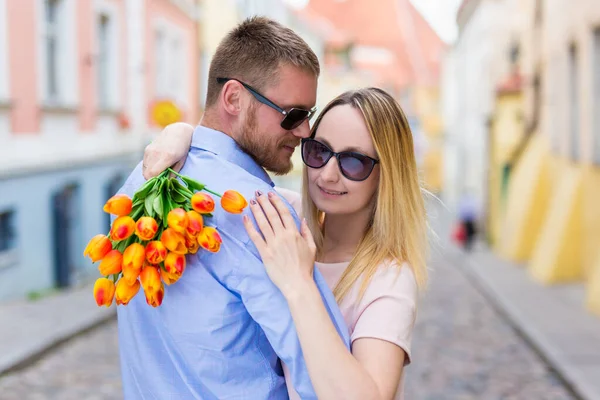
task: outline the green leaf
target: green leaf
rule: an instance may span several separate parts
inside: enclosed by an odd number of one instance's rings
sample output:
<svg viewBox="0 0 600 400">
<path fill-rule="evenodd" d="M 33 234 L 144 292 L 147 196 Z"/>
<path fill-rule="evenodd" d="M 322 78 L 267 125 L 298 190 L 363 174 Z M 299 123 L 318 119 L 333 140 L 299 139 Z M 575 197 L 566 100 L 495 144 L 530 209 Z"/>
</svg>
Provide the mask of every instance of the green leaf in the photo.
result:
<svg viewBox="0 0 600 400">
<path fill-rule="evenodd" d="M 152 191 L 154 192 L 149 193 L 147 197 L 145 199 L 145 207 L 146 215 L 151 216 L 149 217 L 154 217 L 155 213 L 153 208 L 154 200 L 156 197 L 156 192 Z"/>
<path fill-rule="evenodd" d="M 200 191 L 204 189 L 205 185 L 202 184 L 188 177 L 182 176 L 181 175 L 182 180 L 187 184 L 189 190 L 192 192 Z"/>
<path fill-rule="evenodd" d="M 169 213 L 172 209 L 177 208 L 178 205 L 173 203 L 170 198 L 169 193 L 165 192 L 164 191 L 162 200 L 163 204 L 163 215 L 165 216 L 163 220 L 163 224 L 166 228 L 168 224 L 167 217 Z"/>
<path fill-rule="evenodd" d="M 154 198 L 153 202 L 153 206 L 154 210 L 161 220 L 162 218 L 163 220 L 163 205 L 162 196 L 163 195 L 159 194 Z"/>
<path fill-rule="evenodd" d="M 173 183 L 176 192 L 185 198 L 184 202 L 187 202 L 192 198 L 193 194 L 188 188 L 183 185 L 177 180 L 176 179 Z"/>
<path fill-rule="evenodd" d="M 175 202 L 179 204 L 183 204 L 187 202 L 188 200 L 188 198 L 186 197 L 177 190 L 175 189 L 174 189 L 169 192 L 169 194 L 171 199 Z"/>
<path fill-rule="evenodd" d="M 145 199 L 147 195 L 153 188 L 157 181 L 157 178 L 152 178 L 146 182 L 134 195 L 134 198 L 137 198 L 141 200 Z"/>
</svg>

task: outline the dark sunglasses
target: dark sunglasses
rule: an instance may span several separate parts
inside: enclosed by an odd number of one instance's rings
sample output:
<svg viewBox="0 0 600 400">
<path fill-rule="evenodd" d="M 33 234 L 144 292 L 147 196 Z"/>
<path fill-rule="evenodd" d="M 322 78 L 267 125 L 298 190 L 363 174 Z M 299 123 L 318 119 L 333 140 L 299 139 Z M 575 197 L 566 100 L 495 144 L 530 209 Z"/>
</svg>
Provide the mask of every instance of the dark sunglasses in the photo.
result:
<svg viewBox="0 0 600 400">
<path fill-rule="evenodd" d="M 336 157 L 342 175 L 348 179 L 354 181 L 363 181 L 369 177 L 375 165 L 380 161 L 360 153 L 349 151 L 345 151 L 337 153 L 333 151 L 326 145 L 312 138 L 304 138 L 302 141 L 302 157 L 303 161 L 308 167 L 317 169 L 325 166 L 332 157 Z"/>
<path fill-rule="evenodd" d="M 268 106 L 274 109 L 283 115 L 284 117 L 281 123 L 281 127 L 287 130 L 291 130 L 296 128 L 306 120 L 310 120 L 317 110 L 314 106 L 311 110 L 307 110 L 298 108 L 291 108 L 288 112 L 261 94 L 251 86 L 235 78 L 217 78 L 217 83 L 224 84 L 231 80 L 238 82 L 244 86 L 259 102 Z"/>
</svg>

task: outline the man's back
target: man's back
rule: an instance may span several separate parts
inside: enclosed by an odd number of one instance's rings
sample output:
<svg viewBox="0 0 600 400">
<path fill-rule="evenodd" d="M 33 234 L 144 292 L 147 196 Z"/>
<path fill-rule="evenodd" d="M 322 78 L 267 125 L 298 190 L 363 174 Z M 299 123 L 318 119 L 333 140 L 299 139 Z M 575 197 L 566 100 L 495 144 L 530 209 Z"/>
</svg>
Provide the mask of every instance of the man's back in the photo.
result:
<svg viewBox="0 0 600 400">
<path fill-rule="evenodd" d="M 162 306 L 154 309 L 146 304 L 143 295 L 138 295 L 126 306 L 118 309 L 121 362 L 125 399 L 223 399 L 227 398 L 246 399 L 288 398 L 278 354 L 290 368 L 294 385 L 303 398 L 315 398 L 289 311 L 282 295 L 269 279 L 254 247 L 243 227 L 241 215 L 227 214 L 218 205 L 213 216 L 204 223 L 218 228 L 223 240 L 222 248 L 216 255 L 200 249 L 196 256 L 187 256 L 188 265 L 181 279 L 173 285 L 166 287 Z M 222 133 L 199 127 L 195 132 L 191 150 L 182 173 L 198 180 L 217 193 L 233 188 L 249 199 L 256 190 L 267 192 L 273 188 L 267 174 L 246 154 L 239 149 L 233 140 Z M 315 278 L 340 334 L 348 345 L 348 333 L 333 297 L 318 271 Z M 131 195 L 144 183 L 139 165 L 120 192 Z"/>
</svg>

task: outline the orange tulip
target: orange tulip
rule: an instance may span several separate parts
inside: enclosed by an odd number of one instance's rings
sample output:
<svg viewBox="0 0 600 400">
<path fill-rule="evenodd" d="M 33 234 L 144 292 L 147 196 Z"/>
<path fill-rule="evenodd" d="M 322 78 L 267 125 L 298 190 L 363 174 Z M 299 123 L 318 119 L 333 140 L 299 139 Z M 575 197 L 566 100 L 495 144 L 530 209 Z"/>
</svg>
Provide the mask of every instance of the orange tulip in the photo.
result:
<svg viewBox="0 0 600 400">
<path fill-rule="evenodd" d="M 119 241 L 124 240 L 130 237 L 134 233 L 135 229 L 135 222 L 131 217 L 127 216 L 119 217 L 113 222 L 110 234 L 112 240 Z"/>
<path fill-rule="evenodd" d="M 122 263 L 123 257 L 121 253 L 117 250 L 111 250 L 103 259 L 98 267 L 100 274 L 106 276 L 114 274 L 120 273 L 122 269 Z"/>
<path fill-rule="evenodd" d="M 205 227 L 202 232 L 198 237 L 198 242 L 200 246 L 209 251 L 215 253 L 219 251 L 222 243 L 222 239 L 217 231 L 214 227 Z"/>
<path fill-rule="evenodd" d="M 167 216 L 167 223 L 169 227 L 180 233 L 184 233 L 189 223 L 189 218 L 185 210 L 181 208 L 175 208 L 170 211 Z"/>
<path fill-rule="evenodd" d="M 144 246 L 138 243 L 133 243 L 127 247 L 123 254 L 122 269 L 122 279 L 125 279 L 130 286 L 136 281 L 141 271 L 145 261 L 146 257 L 145 250 Z"/>
<path fill-rule="evenodd" d="M 214 210 L 215 206 L 215 202 L 211 196 L 205 193 L 200 192 L 196 192 L 192 197 L 190 201 L 193 209 L 201 214 L 205 214 L 210 213 Z"/>
<path fill-rule="evenodd" d="M 167 254 L 167 249 L 161 241 L 152 241 L 147 244 L 145 251 L 146 255 L 146 259 L 149 263 L 154 264 L 158 264 L 164 260 Z"/>
<path fill-rule="evenodd" d="M 108 307 L 112 304 L 115 292 L 115 285 L 112 280 L 105 278 L 99 278 L 95 281 L 93 292 L 95 300 L 98 306 L 104 306 Z"/>
<path fill-rule="evenodd" d="M 164 283 L 168 285 L 170 285 L 177 282 L 181 276 L 173 273 L 169 273 L 169 272 L 163 269 L 160 270 L 161 277 Z"/>
<path fill-rule="evenodd" d="M 112 244 L 110 240 L 106 235 L 99 234 L 93 237 L 90 241 L 86 247 L 84 251 L 84 257 L 89 256 L 93 262 L 101 260 L 112 248 Z"/>
<path fill-rule="evenodd" d="M 158 224 L 154 218 L 145 216 L 140 218 L 137 222 L 135 229 L 136 234 L 141 240 L 146 241 L 152 240 L 155 236 L 158 230 Z"/>
<path fill-rule="evenodd" d="M 133 284 L 130 284 L 127 280 L 121 279 L 117 282 L 116 287 L 115 295 L 117 305 L 127 305 L 130 301 L 138 292 L 140 288 L 140 283 L 137 279 L 133 281 Z"/>
<path fill-rule="evenodd" d="M 172 274 L 176 274 L 181 276 L 185 270 L 186 266 L 186 259 L 184 255 L 182 255 L 170 252 L 167 256 L 164 262 L 164 266 L 166 271 Z"/>
<path fill-rule="evenodd" d="M 196 237 L 202 231 L 203 227 L 203 219 L 202 215 L 197 212 L 193 210 L 187 212 L 189 222 L 186 230 L 186 234 L 191 237 Z"/>
<path fill-rule="evenodd" d="M 177 232 L 173 228 L 168 228 L 164 230 L 161 236 L 161 241 L 168 250 L 175 253 L 180 254 L 187 254 L 187 249 L 185 245 L 185 239 L 183 235 Z"/>
<path fill-rule="evenodd" d="M 199 244 L 197 240 L 197 237 L 193 237 L 189 235 L 186 233 L 184 236 L 185 241 L 185 245 L 189 254 L 196 254 L 199 248 Z"/>
<path fill-rule="evenodd" d="M 123 194 L 117 194 L 109 199 L 104 205 L 103 210 L 107 213 L 119 216 L 126 216 L 131 212 L 132 208 L 132 200 L 127 195 Z"/>
<path fill-rule="evenodd" d="M 160 288 L 157 291 L 153 292 L 144 291 L 144 292 L 146 299 L 147 304 L 153 307 L 157 307 L 161 305 L 164 297 L 164 287 L 161 282 Z"/>
<path fill-rule="evenodd" d="M 146 265 L 141 272 L 140 277 L 141 284 L 143 288 L 146 293 L 154 293 L 160 289 L 162 285 L 159 272 L 157 266 Z"/>
<path fill-rule="evenodd" d="M 221 205 L 224 210 L 230 213 L 236 214 L 240 214 L 243 210 L 248 204 L 246 200 L 239 192 L 232 190 L 226 190 L 221 198 Z"/>
</svg>

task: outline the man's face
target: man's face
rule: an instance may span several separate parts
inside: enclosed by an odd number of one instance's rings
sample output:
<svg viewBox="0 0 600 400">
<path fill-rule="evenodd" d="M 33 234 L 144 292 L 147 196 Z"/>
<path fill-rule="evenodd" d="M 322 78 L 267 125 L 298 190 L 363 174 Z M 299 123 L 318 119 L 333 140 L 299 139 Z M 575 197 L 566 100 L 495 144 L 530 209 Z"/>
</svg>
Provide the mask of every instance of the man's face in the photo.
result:
<svg viewBox="0 0 600 400">
<path fill-rule="evenodd" d="M 262 166 L 267 170 L 279 175 L 287 174 L 293 167 L 291 157 L 295 149 L 300 143 L 301 138 L 308 137 L 310 133 L 309 122 L 305 121 L 299 126 L 292 130 L 285 130 L 280 125 L 284 116 L 276 110 L 255 100 L 250 92 L 246 91 L 245 95 L 250 97 L 249 105 L 243 117 L 244 122 L 237 137 L 238 144 Z M 280 67 L 278 84 L 268 87 L 262 94 L 286 111 L 294 107 L 310 110 L 316 104 L 317 79 L 314 75 L 291 66 Z"/>
</svg>

